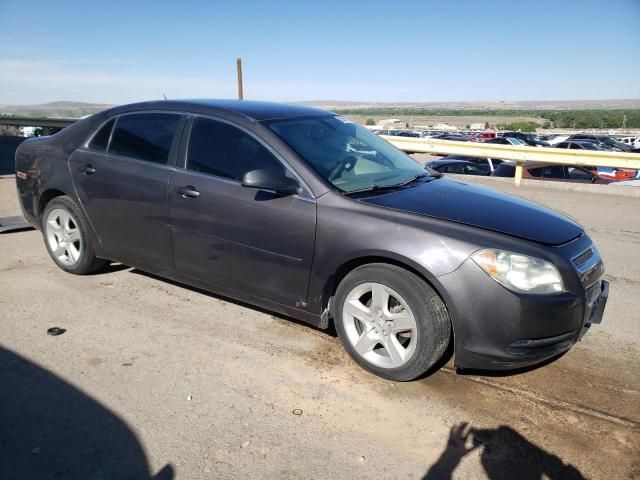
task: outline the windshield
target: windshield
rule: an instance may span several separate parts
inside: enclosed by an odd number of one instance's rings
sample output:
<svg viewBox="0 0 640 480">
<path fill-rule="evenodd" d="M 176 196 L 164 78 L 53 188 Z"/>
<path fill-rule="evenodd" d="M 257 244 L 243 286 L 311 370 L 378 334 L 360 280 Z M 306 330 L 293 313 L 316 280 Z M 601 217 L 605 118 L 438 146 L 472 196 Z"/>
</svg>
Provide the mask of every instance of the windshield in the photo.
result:
<svg viewBox="0 0 640 480">
<path fill-rule="evenodd" d="M 266 122 L 267 127 L 271 130 L 300 155 L 317 173 L 341 191 L 351 192 L 402 185 L 431 172 L 407 155 L 365 128 L 340 117 L 328 116 L 324 117 L 286 119 Z"/>
</svg>

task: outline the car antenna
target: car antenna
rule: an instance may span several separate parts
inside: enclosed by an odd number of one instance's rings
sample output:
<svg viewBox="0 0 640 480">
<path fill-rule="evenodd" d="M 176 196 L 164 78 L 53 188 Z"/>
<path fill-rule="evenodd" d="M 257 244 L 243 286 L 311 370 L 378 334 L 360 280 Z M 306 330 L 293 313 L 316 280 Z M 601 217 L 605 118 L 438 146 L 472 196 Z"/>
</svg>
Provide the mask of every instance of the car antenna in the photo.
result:
<svg viewBox="0 0 640 480">
<path fill-rule="evenodd" d="M 167 100 L 167 96 L 163 93 L 162 92 L 163 99 L 166 100 Z"/>
</svg>

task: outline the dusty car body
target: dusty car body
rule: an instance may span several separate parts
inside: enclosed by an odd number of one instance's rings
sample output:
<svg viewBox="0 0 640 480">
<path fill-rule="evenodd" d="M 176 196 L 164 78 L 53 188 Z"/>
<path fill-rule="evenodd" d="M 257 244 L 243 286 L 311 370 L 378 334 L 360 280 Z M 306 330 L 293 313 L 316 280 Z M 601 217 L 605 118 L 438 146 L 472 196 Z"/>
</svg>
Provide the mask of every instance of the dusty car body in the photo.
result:
<svg viewBox="0 0 640 480">
<path fill-rule="evenodd" d="M 329 112 L 305 107 L 246 101 L 151 101 L 114 108 L 77 122 L 54 136 L 25 141 L 16 153 L 17 187 L 25 219 L 43 231 L 49 252 L 60 267 L 73 273 L 87 273 L 104 258 L 295 317 L 323 329 L 336 322 L 344 345 L 358 363 L 385 378 L 408 380 L 422 374 L 442 356 L 451 337 L 457 367 L 499 369 L 530 365 L 568 350 L 593 323 L 600 323 L 608 292 L 601 255 L 579 224 L 559 213 L 522 199 L 427 172 L 385 142 Z M 286 175 L 275 178 L 268 169 L 260 168 L 226 177 L 200 169 L 191 157 L 197 152 L 214 154 L 233 134 L 283 168 Z M 553 272 L 556 290 L 546 293 L 519 291 L 482 262 L 506 254 L 509 262 L 532 262 Z M 145 161 L 120 153 L 133 145 L 145 156 L 158 153 L 124 127 L 137 118 L 151 119 L 157 131 L 171 131 L 171 137 L 156 140 L 167 145 L 164 162 Z M 355 177 L 380 176 L 380 171 L 399 175 L 399 171 L 412 173 L 401 182 L 347 189 Z M 404 335 L 396 336 L 394 326 L 407 312 L 416 318 Z M 196 133 L 207 121 L 226 133 L 210 144 L 213 137 Z M 92 264 L 75 272 L 74 257 L 90 251 Z M 335 145 L 336 132 L 344 130 L 356 140 L 346 145 Z M 370 335 L 368 351 L 358 356 L 358 340 Z M 437 322 L 437 345 L 426 339 L 432 322 Z M 377 291 L 386 295 L 386 306 L 374 309 Z M 412 355 L 424 348 L 431 360 L 419 362 Z M 401 356 L 394 360 L 393 345 L 399 341 Z M 389 296 L 397 299 L 395 312 L 390 312 Z M 328 164 L 314 164 L 321 152 Z M 388 165 L 390 158 L 403 168 Z M 360 311 L 346 310 L 356 304 Z M 422 308 L 431 312 L 422 318 Z M 82 232 L 82 243 L 74 243 Z"/>
</svg>

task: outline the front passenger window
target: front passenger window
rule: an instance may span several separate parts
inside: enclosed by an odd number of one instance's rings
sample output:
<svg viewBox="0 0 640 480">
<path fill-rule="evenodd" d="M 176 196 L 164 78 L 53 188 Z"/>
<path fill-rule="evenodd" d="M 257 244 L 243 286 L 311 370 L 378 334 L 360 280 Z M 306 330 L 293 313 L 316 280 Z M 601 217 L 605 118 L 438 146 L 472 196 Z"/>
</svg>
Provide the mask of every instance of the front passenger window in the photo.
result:
<svg viewBox="0 0 640 480">
<path fill-rule="evenodd" d="M 237 128 L 225 123 L 205 118 L 196 118 L 193 123 L 189 141 L 186 169 L 229 179 L 240 181 L 247 172 L 258 169 L 269 168 L 280 168 L 284 171 L 283 165 L 261 144 L 251 136 Z"/>
</svg>

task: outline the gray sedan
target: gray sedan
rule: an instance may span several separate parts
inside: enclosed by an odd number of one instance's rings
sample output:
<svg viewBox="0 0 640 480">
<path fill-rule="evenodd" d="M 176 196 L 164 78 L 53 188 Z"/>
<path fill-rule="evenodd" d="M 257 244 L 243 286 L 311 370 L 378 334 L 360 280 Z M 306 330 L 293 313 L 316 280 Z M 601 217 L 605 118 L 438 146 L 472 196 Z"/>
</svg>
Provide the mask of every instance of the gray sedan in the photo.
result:
<svg viewBox="0 0 640 480">
<path fill-rule="evenodd" d="M 532 364 L 566 351 L 595 323 L 600 322 L 608 293 L 600 253 L 581 226 L 561 214 L 525 200 L 447 178 L 423 166 L 368 130 L 330 112 L 306 107 L 247 101 L 208 100 L 151 102 L 117 107 L 81 120 L 52 136 L 24 141 L 16 153 L 16 183 L 25 218 L 43 233 L 45 247 L 58 267 L 72 274 L 90 274 L 111 260 L 287 315 L 325 329 L 333 323 L 344 346 L 355 361 L 371 372 L 392 380 L 411 380 L 424 374 L 440 362 L 451 343 L 457 367 L 503 369 Z M 229 328 L 243 319 L 229 318 Z"/>
</svg>

